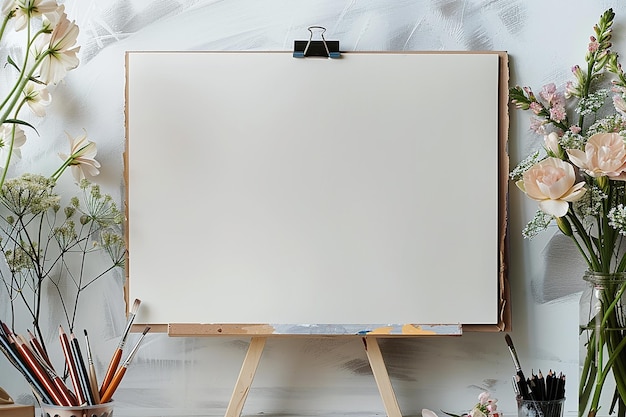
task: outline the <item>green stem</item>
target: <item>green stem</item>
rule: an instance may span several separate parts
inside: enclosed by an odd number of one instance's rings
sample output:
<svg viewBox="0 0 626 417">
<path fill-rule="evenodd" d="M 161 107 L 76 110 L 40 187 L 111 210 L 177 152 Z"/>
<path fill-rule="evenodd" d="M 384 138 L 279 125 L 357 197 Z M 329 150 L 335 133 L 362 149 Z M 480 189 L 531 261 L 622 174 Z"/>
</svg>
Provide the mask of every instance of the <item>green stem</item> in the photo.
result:
<svg viewBox="0 0 626 417">
<path fill-rule="evenodd" d="M 14 123 L 11 130 L 11 138 L 4 167 L 0 176 L 0 189 L 2 184 L 4 184 L 13 153 L 15 141 L 16 126 Z M 16 119 L 18 114 L 22 107 L 26 102 L 25 98 L 20 104 L 15 112 L 15 117 Z"/>
<path fill-rule="evenodd" d="M 579 385 L 579 417 L 582 417 L 588 403 L 597 375 L 597 365 L 595 362 L 595 330 L 591 329 L 592 330 L 586 330 L 590 332 L 589 339 L 587 342 L 587 351 L 580 378 Z M 584 334 L 584 330 L 581 334 L 581 338 Z"/>
<path fill-rule="evenodd" d="M 0 40 L 1 40 L 3 36 L 7 25 L 10 19 L 14 17 L 14 13 L 15 12 L 11 11 L 5 17 L 0 28 Z"/>
<path fill-rule="evenodd" d="M 585 252 L 578 242 L 574 237 L 574 234 L 571 236 L 575 242 L 578 247 L 580 252 L 585 258 L 589 266 L 589 269 L 593 271 L 600 271 L 601 269 L 600 265 L 596 256 L 594 256 L 594 248 L 593 244 L 589 235 L 585 232 L 584 227 L 581 222 L 571 209 L 568 213 L 568 217 L 572 222 L 576 230 L 576 234 L 582 239 L 589 254 L 590 255 L 586 255 Z"/>
<path fill-rule="evenodd" d="M 52 180 L 57 181 L 58 179 L 62 174 L 68 166 L 70 166 L 74 159 L 71 154 L 63 163 L 50 177 Z"/>
<path fill-rule="evenodd" d="M 608 374 L 612 372 L 620 398 L 626 398 L 626 364 L 624 358 L 626 339 L 620 330 L 623 325 L 618 317 L 621 310 L 618 308 L 622 297 L 626 291 L 626 282 L 622 282 L 616 287 L 617 282 L 602 282 L 594 291 L 598 291 L 601 310 L 596 317 L 599 321 L 594 327 L 587 347 L 587 351 L 579 388 L 579 411 L 583 412 L 589 399 L 588 394 L 590 386 L 593 392 L 589 410 L 590 416 L 598 411 L 600 398 Z M 592 381 L 591 367 L 594 360 L 598 373 Z M 608 360 L 604 363 L 604 348 L 607 348 Z M 592 326 L 589 321 L 586 326 Z"/>
<path fill-rule="evenodd" d="M 67 167 L 73 164 L 76 158 L 80 156 L 83 150 L 89 146 L 89 143 L 88 143 L 68 156 L 62 165 L 52 174 L 50 178 L 55 181 L 61 176 Z"/>
<path fill-rule="evenodd" d="M 594 59 L 590 59 L 587 66 L 587 75 L 583 89 L 581 99 L 586 99 L 588 96 L 592 78 L 593 78 L 593 69 L 595 61 Z M 578 122 L 578 127 L 583 128 L 584 116 L 581 112 Z"/>
<path fill-rule="evenodd" d="M 609 357 L 606 364 L 602 369 L 598 376 L 596 384 L 596 388 L 592 400 L 591 404 L 590 411 L 597 411 L 602 388 L 608 374 L 616 360 L 620 351 L 626 346 L 626 338 L 622 338 L 620 342 L 616 347 L 614 352 Z M 601 349 L 599 353 L 601 356 Z"/>
</svg>

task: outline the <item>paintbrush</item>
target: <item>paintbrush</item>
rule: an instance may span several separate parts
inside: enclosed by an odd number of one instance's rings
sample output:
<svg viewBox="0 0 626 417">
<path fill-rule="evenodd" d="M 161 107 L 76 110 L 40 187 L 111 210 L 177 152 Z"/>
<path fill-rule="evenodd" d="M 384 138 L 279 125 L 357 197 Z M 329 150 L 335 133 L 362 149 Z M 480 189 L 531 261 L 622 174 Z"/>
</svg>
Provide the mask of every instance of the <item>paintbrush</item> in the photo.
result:
<svg viewBox="0 0 626 417">
<path fill-rule="evenodd" d="M 128 317 L 126 327 L 122 335 L 117 348 L 112 358 L 99 391 L 100 397 L 102 397 L 111 382 L 119 364 L 125 344 L 133 322 L 142 300 L 135 299 L 130 313 Z"/>
<path fill-rule="evenodd" d="M 116 372 L 106 390 L 101 397 L 101 403 L 103 404 L 111 400 L 113 394 L 119 385 L 131 361 L 138 349 L 141 342 L 146 334 L 150 329 L 150 327 L 146 327 L 138 340 L 135 345 L 130 352 L 128 356 L 120 368 Z"/>
<path fill-rule="evenodd" d="M 518 381 L 520 393 L 524 399 L 529 399 L 532 395 L 529 390 L 527 384 L 526 379 L 522 370 L 519 359 L 512 341 L 510 335 L 506 334 L 505 337 L 506 342 L 513 360 L 517 375 L 519 376 L 519 381 Z"/>
<path fill-rule="evenodd" d="M 505 339 L 513 360 L 515 367 L 517 375 L 518 381 L 519 391 L 521 395 L 524 400 L 530 400 L 536 412 L 536 417 L 544 417 L 544 413 L 541 408 L 537 403 L 537 399 L 533 394 L 532 390 L 529 389 L 527 381 L 522 370 L 521 365 L 510 335 L 505 335 Z"/>
<path fill-rule="evenodd" d="M 90 386 L 92 391 L 93 397 L 95 404 L 100 404 L 100 396 L 98 388 L 97 379 L 95 368 L 92 355 L 91 348 L 89 340 L 88 333 L 86 329 L 84 329 L 84 333 L 87 353 L 88 365 L 89 369 L 88 370 L 89 374 Z"/>
</svg>

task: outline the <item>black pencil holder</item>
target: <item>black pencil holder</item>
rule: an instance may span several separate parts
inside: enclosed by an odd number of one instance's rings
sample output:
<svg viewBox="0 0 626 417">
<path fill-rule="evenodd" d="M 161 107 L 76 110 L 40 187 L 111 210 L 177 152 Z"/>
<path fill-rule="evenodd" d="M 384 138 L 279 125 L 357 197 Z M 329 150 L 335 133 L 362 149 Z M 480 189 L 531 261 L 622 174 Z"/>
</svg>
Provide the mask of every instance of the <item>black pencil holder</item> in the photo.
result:
<svg viewBox="0 0 626 417">
<path fill-rule="evenodd" d="M 554 400 L 543 401 L 527 400 L 517 396 L 518 413 L 518 417 L 563 417 L 564 411 L 564 404 L 565 398 Z"/>
<path fill-rule="evenodd" d="M 41 417 L 113 417 L 113 402 L 111 401 L 104 404 L 100 404 L 91 406 L 76 406 L 72 407 L 43 404 L 41 406 Z"/>
</svg>

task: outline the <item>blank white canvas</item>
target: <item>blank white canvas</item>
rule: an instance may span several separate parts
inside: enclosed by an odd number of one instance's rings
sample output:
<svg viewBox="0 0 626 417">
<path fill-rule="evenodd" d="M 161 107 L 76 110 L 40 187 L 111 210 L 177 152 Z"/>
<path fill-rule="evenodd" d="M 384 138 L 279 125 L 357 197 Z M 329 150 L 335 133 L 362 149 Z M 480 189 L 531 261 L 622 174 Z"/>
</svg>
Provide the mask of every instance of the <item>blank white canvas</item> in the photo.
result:
<svg viewBox="0 0 626 417">
<path fill-rule="evenodd" d="M 344 53 L 341 59 L 295 58 L 285 52 L 132 52 L 127 54 L 127 194 L 129 261 L 129 298 L 143 300 L 137 322 L 173 323 L 363 324 L 367 323 L 466 324 L 493 324 L 498 322 L 498 180 L 498 54 Z"/>
</svg>

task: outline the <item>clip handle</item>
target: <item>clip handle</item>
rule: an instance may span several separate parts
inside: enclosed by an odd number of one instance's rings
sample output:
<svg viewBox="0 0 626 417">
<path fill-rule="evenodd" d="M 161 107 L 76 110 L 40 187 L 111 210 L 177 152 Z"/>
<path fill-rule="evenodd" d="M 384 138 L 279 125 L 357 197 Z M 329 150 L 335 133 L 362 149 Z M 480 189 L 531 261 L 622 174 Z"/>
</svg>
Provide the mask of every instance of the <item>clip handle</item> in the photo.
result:
<svg viewBox="0 0 626 417">
<path fill-rule="evenodd" d="M 314 30 L 319 30 L 320 32 L 320 36 L 322 41 L 328 57 L 330 58 L 330 51 L 327 44 L 324 34 L 326 30 L 327 29 L 321 26 L 311 26 L 307 29 L 310 33 L 309 40 L 304 50 L 304 56 L 307 56 L 307 53 L 311 44 L 314 32 Z"/>
<path fill-rule="evenodd" d="M 293 56 L 297 58 L 302 58 L 310 56 L 318 56 L 330 58 L 340 58 L 339 45 L 339 41 L 327 41 L 324 35 L 326 28 L 322 26 L 311 26 L 307 28 L 310 33 L 309 38 L 304 46 L 305 41 L 295 41 L 294 51 Z M 321 40 L 313 40 L 314 35 L 318 33 Z"/>
</svg>

